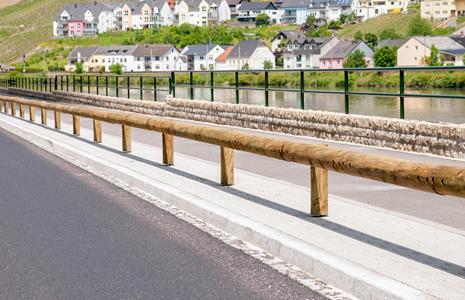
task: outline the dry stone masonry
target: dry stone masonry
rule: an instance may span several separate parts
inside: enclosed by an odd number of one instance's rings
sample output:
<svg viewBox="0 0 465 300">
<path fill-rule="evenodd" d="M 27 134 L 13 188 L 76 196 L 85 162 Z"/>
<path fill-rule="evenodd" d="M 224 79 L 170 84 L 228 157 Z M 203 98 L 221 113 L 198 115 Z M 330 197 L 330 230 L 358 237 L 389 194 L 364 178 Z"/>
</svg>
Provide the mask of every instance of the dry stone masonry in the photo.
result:
<svg viewBox="0 0 465 300">
<path fill-rule="evenodd" d="M 266 107 L 252 105 L 215 103 L 204 101 L 167 98 L 165 102 L 158 102 L 135 100 L 59 91 L 49 93 L 10 88 L 8 93 L 20 96 L 44 99 L 132 112 L 206 122 L 304 136 L 308 136 L 337 141 L 422 153 L 427 153 L 456 158 L 465 158 L 465 126 L 461 125 L 444 123 L 434 123 L 411 120 L 403 120 L 369 116 L 353 115 L 319 111 Z"/>
</svg>

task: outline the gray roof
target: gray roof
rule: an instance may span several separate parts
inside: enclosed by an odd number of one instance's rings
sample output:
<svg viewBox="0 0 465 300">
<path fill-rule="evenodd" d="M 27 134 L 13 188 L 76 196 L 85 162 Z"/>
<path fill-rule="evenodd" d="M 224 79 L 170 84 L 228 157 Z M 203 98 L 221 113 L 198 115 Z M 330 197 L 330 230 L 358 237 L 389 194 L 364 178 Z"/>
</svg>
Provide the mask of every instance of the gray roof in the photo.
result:
<svg viewBox="0 0 465 300">
<path fill-rule="evenodd" d="M 172 45 L 160 44 L 155 44 L 153 45 L 137 45 L 133 52 L 131 53 L 135 56 L 160 56 L 165 54 L 173 48 L 173 46 Z"/>
<path fill-rule="evenodd" d="M 271 1 L 267 2 L 249 2 L 244 1 L 240 6 L 240 7 L 237 9 L 241 11 L 254 10 L 273 10 L 277 9 L 275 5 Z"/>
<path fill-rule="evenodd" d="M 282 6 L 281 4 L 281 8 L 306 8 L 309 6 L 310 0 L 284 0 Z"/>
<path fill-rule="evenodd" d="M 68 59 L 69 60 L 70 60 L 74 58 L 77 59 L 79 54 L 81 58 L 81 59 L 85 60 L 91 56 L 97 51 L 99 47 L 77 47 L 69 54 Z"/>
<path fill-rule="evenodd" d="M 334 7 L 344 7 L 351 6 L 352 4 L 352 0 L 310 0 L 309 2 L 310 8 L 316 8 L 329 6 Z"/>
<path fill-rule="evenodd" d="M 131 45 L 113 45 L 115 46 L 110 46 L 98 47 L 97 52 L 96 50 L 95 54 L 100 55 L 130 55 L 134 51 L 137 46 Z"/>
<path fill-rule="evenodd" d="M 320 58 L 323 59 L 344 58 L 348 56 L 360 43 L 363 43 L 360 41 L 339 41 L 335 46 L 324 55 Z"/>
<path fill-rule="evenodd" d="M 250 57 L 255 51 L 258 47 L 265 46 L 265 45 L 262 41 L 258 40 L 243 40 L 238 44 L 234 46 L 230 53 L 228 57 L 228 59 L 233 58 L 242 58 L 246 59 Z"/>
<path fill-rule="evenodd" d="M 417 37 L 412 37 L 414 38 L 427 47 L 431 48 L 433 44 L 439 51 L 451 54 L 455 54 L 458 50 L 458 52 L 463 51 L 464 47 L 463 45 L 452 38 L 448 36 L 415 36 Z"/>
<path fill-rule="evenodd" d="M 277 38 L 277 37 L 281 35 L 285 37 L 289 42 L 293 43 L 297 41 L 299 43 L 305 42 L 304 41 L 308 38 L 303 33 L 296 31 L 280 31 L 273 39 L 273 40 Z"/>
<path fill-rule="evenodd" d="M 183 54 L 187 56 L 190 55 L 205 55 L 217 46 L 218 45 L 212 44 L 197 44 L 195 45 L 187 45 L 188 49 L 188 50 Z"/>
<path fill-rule="evenodd" d="M 67 11 L 70 16 L 70 20 L 80 20 L 84 19 L 85 12 L 89 10 L 95 16 L 93 17 L 98 17 L 98 16 L 102 11 L 106 11 L 107 10 L 112 12 L 113 8 L 105 4 L 97 2 L 92 2 L 94 3 L 80 4 L 72 4 L 68 5 L 58 13 L 55 19 L 56 20 L 58 20 L 63 12 L 63 11 Z"/>
<path fill-rule="evenodd" d="M 378 42 L 378 48 L 389 47 L 395 47 L 393 46 L 399 47 L 403 45 L 408 40 L 404 39 L 388 39 L 386 40 L 382 40 Z"/>
</svg>

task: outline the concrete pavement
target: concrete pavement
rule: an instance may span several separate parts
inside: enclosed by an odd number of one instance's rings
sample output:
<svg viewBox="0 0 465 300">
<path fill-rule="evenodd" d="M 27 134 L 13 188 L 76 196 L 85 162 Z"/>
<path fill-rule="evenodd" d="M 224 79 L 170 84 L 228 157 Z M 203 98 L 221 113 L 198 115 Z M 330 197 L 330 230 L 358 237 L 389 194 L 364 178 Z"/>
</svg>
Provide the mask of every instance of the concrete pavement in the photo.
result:
<svg viewBox="0 0 465 300">
<path fill-rule="evenodd" d="M 134 153 L 122 155 L 119 150 L 121 143 L 119 135 L 113 135 L 104 127 L 104 145 L 96 145 L 90 141 L 92 131 L 84 128 L 80 138 L 70 136 L 70 125 L 65 123 L 61 132 L 1 114 L 0 119 L 1 126 L 56 154 L 84 163 L 105 174 L 111 174 L 130 186 L 158 196 L 169 203 L 189 212 L 210 223 L 266 250 L 273 254 L 310 272 L 316 276 L 358 296 L 367 299 L 386 299 L 399 298 L 416 299 L 435 298 L 460 299 L 464 297 L 463 287 L 465 283 L 465 235 L 464 231 L 406 215 L 388 211 L 335 196 L 330 194 L 330 217 L 322 219 L 308 217 L 308 188 L 241 170 L 236 171 L 237 182 L 233 188 L 219 186 L 219 166 L 215 163 L 176 153 L 175 167 L 169 168 L 160 165 L 161 153 L 159 148 L 139 142 L 133 144 Z M 151 140 L 159 139 L 156 133 L 151 133 Z"/>
<path fill-rule="evenodd" d="M 244 253 L 227 245 L 185 222 L 89 173 L 66 162 L 0 129 L 0 299 L 222 299 L 326 299 L 324 297 Z"/>
</svg>

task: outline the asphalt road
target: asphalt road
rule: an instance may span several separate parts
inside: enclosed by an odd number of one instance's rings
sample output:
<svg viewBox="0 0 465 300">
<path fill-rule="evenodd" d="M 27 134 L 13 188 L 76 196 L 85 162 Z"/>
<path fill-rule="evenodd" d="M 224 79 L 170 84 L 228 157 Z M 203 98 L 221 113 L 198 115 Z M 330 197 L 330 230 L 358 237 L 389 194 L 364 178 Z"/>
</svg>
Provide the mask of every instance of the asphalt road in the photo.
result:
<svg viewBox="0 0 465 300">
<path fill-rule="evenodd" d="M 0 299 L 203 299 L 322 299 L 323 297 L 238 250 L 223 243 L 189 224 L 126 192 L 0 129 Z"/>
<path fill-rule="evenodd" d="M 465 230 L 465 203 L 464 199 L 423 192 L 361 178 L 333 172 L 329 172 L 329 190 L 330 194 L 339 196 L 356 201 L 372 205 L 389 210 L 409 215 Z M 307 187 L 309 186 L 309 168 L 303 165 L 290 163 L 244 152 L 236 151 L 235 156 L 235 167 L 243 170 Z M 409 160 L 437 164 L 451 165 L 465 168 L 465 161 L 459 161 L 398 151 L 324 141 L 328 146 L 358 151 L 370 154 L 384 155 Z M 175 137 L 174 147 L 176 152 L 219 163 L 219 147 L 195 141 Z M 161 136 L 157 133 L 138 129 L 134 129 L 132 133 L 132 140 L 150 145 L 161 147 Z M 121 136 L 121 126 L 103 123 L 103 143 L 105 143 L 105 135 L 109 134 L 117 136 Z M 286 136 L 285 138 L 302 142 L 313 143 L 321 143 L 323 141 L 299 137 Z M 88 119 L 81 119 L 81 127 L 92 129 L 92 121 Z M 62 115 L 62 121 L 70 124 L 72 118 L 68 115 Z M 259 134 L 282 137 L 275 134 L 263 132 Z M 38 111 L 36 109 L 36 120 L 40 120 Z M 49 118 L 53 118 L 53 113 L 49 111 Z"/>
</svg>

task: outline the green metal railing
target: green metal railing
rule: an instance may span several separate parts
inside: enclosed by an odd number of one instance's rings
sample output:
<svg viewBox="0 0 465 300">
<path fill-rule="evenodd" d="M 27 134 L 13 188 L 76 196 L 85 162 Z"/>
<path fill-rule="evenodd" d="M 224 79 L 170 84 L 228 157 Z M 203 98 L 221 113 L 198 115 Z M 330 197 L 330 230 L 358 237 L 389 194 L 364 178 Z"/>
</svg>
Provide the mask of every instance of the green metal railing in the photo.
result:
<svg viewBox="0 0 465 300">
<path fill-rule="evenodd" d="M 176 87 L 186 88 L 190 99 L 195 99 L 195 89 L 210 89 L 210 101 L 215 101 L 215 90 L 235 90 L 235 103 L 241 104 L 240 91 L 263 91 L 264 106 L 270 106 L 270 92 L 289 92 L 299 94 L 299 101 L 298 105 L 301 109 L 305 109 L 305 94 L 331 94 L 344 96 L 344 110 L 345 114 L 350 114 L 350 96 L 379 96 L 394 97 L 399 99 L 399 115 L 400 119 L 405 119 L 405 99 L 413 97 L 448 99 L 465 99 L 465 94 L 441 94 L 409 93 L 405 92 L 406 73 L 423 72 L 435 72 L 439 71 L 452 72 L 465 71 L 465 67 L 403 67 L 401 68 L 351 68 L 341 69 L 267 70 L 182 71 L 158 72 L 153 75 L 125 76 L 112 76 L 99 74 L 73 75 L 59 75 L 52 78 L 11 78 L 7 80 L 0 80 L 0 87 L 16 87 L 42 91 L 49 91 L 56 90 L 86 93 L 92 93 L 109 96 L 112 90 L 115 97 L 122 97 L 144 99 L 144 91 L 150 91 L 153 96 L 151 100 L 158 101 L 158 92 L 164 92 L 176 97 Z M 398 74 L 398 92 L 358 91 L 351 89 L 351 76 L 358 74 L 362 75 L 375 72 L 380 73 L 393 73 Z M 328 73 L 328 72 L 343 76 L 343 82 L 339 90 L 312 89 L 307 86 L 306 80 L 318 73 Z M 283 73 L 290 76 L 296 76 L 298 84 L 294 88 L 280 87 L 271 85 L 270 78 L 277 73 Z M 255 76 L 263 76 L 263 84 L 259 86 L 251 86 L 249 82 L 241 83 L 241 79 L 246 73 Z M 217 84 L 216 76 L 220 76 L 226 74 L 235 80 L 229 80 L 228 84 Z M 201 77 L 201 84 L 196 84 L 196 80 Z M 138 90 L 137 97 L 132 91 Z"/>
</svg>

